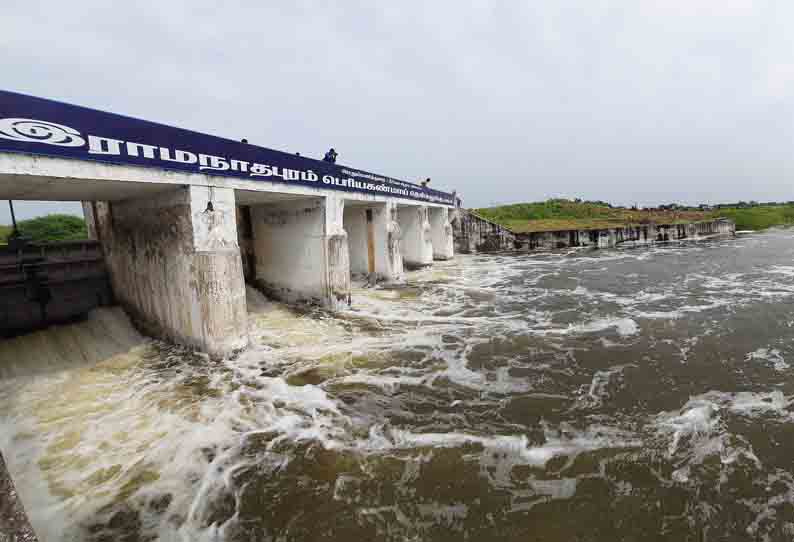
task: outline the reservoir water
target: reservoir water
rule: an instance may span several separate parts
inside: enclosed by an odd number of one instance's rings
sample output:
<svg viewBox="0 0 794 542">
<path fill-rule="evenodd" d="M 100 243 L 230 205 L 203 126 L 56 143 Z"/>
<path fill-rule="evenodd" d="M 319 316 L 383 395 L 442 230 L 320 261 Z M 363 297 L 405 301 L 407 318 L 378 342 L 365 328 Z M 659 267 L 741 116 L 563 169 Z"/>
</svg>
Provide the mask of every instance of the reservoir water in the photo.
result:
<svg viewBox="0 0 794 542">
<path fill-rule="evenodd" d="M 251 349 L 232 360 L 217 362 L 138 336 L 119 309 L 97 310 L 87 321 L 0 343 L 0 445 L 32 521 L 42 541 L 254 540 L 611 541 L 785 541 L 794 537 L 794 230 L 773 230 L 764 233 L 639 249 L 562 251 L 543 254 L 464 256 L 409 275 L 405 287 L 356 289 L 351 310 L 336 315 L 291 309 L 249 291 Z"/>
</svg>

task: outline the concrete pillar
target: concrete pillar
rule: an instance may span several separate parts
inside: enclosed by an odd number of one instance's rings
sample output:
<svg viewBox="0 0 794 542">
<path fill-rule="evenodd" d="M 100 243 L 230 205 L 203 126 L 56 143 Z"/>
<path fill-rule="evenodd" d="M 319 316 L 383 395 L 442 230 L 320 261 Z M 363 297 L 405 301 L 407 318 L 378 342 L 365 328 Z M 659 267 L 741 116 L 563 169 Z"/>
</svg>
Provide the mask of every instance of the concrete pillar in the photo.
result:
<svg viewBox="0 0 794 542">
<path fill-rule="evenodd" d="M 98 237 L 101 241 L 115 297 L 133 319 L 146 333 L 195 348 L 217 358 L 247 346 L 247 316 L 244 283 L 235 222 L 235 198 L 233 189 L 191 186 L 147 198 L 108 203 L 98 202 L 95 206 Z"/>
<path fill-rule="evenodd" d="M 454 243 L 452 226 L 449 217 L 449 209 L 445 207 L 430 207 L 428 209 L 431 234 L 431 239 L 433 250 L 433 258 L 437 260 L 448 260 L 453 258 L 454 254 Z"/>
<path fill-rule="evenodd" d="M 87 230 L 88 238 L 92 240 L 98 240 L 98 236 L 96 216 L 96 202 L 88 201 L 82 201 L 82 206 Z"/>
<path fill-rule="evenodd" d="M 350 302 L 350 267 L 347 235 L 343 227 L 344 200 L 334 196 L 324 198 L 308 198 L 256 205 L 251 206 L 255 262 L 256 284 L 272 297 L 290 302 L 304 302 L 334 308 Z"/>
<path fill-rule="evenodd" d="M 388 282 L 404 280 L 404 264 L 402 252 L 402 231 L 399 224 L 397 204 L 388 202 L 382 205 L 373 208 L 375 251 L 375 269 L 377 277 Z"/>
<path fill-rule="evenodd" d="M 353 275 L 374 275 L 376 280 L 390 282 L 398 281 L 404 278 L 403 261 L 401 251 L 401 232 L 397 219 L 397 207 L 393 202 L 368 204 L 364 206 L 347 203 L 344 212 L 344 228 L 347 233 L 350 258 L 350 268 Z"/>
<path fill-rule="evenodd" d="M 406 205 L 400 207 L 398 211 L 398 220 L 402 235 L 401 249 L 406 267 L 422 267 L 432 265 L 433 259 L 433 249 L 428 218 L 428 207 L 419 205 Z"/>
</svg>

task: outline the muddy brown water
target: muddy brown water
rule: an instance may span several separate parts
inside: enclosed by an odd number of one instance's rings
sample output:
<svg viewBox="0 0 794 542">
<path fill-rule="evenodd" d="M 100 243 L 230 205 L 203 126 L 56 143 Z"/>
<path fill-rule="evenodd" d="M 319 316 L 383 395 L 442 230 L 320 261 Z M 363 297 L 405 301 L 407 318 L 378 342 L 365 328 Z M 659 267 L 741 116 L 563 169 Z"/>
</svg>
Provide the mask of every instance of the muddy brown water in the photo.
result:
<svg viewBox="0 0 794 542">
<path fill-rule="evenodd" d="M 641 249 L 560 251 L 545 254 L 461 256 L 428 270 L 411 273 L 404 288 L 356 289 L 352 309 L 339 315 L 292 310 L 249 291 L 251 350 L 234 360 L 216 362 L 138 336 L 119 310 L 99 310 L 87 321 L 0 343 L 0 445 L 34 526 L 43 541 L 247 540 L 620 541 L 785 541 L 794 535 L 794 230 L 775 230 L 758 234 Z"/>
</svg>

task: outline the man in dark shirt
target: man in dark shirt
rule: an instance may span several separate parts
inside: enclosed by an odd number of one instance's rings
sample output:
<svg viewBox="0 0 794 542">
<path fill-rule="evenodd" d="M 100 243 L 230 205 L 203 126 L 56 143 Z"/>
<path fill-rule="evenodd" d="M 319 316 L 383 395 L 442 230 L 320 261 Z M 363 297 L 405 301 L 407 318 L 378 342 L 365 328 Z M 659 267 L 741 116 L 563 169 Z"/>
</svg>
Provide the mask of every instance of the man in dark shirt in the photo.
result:
<svg viewBox="0 0 794 542">
<path fill-rule="evenodd" d="M 336 151 L 332 148 L 325 154 L 325 155 L 323 160 L 330 163 L 335 163 L 338 155 Z"/>
</svg>

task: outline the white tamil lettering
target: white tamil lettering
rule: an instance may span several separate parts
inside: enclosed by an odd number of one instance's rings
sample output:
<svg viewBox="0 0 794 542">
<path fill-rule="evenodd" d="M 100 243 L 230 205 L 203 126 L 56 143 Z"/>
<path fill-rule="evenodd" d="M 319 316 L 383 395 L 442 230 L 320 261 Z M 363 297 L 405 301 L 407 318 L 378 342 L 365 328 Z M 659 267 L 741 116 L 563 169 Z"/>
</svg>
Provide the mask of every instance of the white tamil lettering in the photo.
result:
<svg viewBox="0 0 794 542">
<path fill-rule="evenodd" d="M 178 150 L 173 151 L 173 157 L 169 148 L 160 147 L 160 157 L 162 160 L 188 164 L 197 163 L 198 158 L 195 154 L 188 151 Z"/>
<path fill-rule="evenodd" d="M 249 175 L 254 176 L 272 176 L 273 174 L 270 166 L 268 165 L 258 163 L 254 163 L 251 167 Z"/>
<path fill-rule="evenodd" d="M 282 171 L 282 178 L 285 180 L 300 180 L 300 172 L 297 170 L 287 169 L 285 167 Z"/>
<path fill-rule="evenodd" d="M 129 156 L 140 157 L 142 152 L 144 158 L 154 159 L 157 148 L 156 146 L 149 145 L 131 142 L 126 142 L 126 151 Z"/>
<path fill-rule="evenodd" d="M 125 141 L 90 135 L 88 136 L 89 148 L 89 154 L 100 154 L 121 155 L 121 145 Z"/>
<path fill-rule="evenodd" d="M 318 177 L 316 173 L 315 173 L 311 170 L 309 170 L 305 172 L 301 172 L 301 180 L 305 181 L 314 182 L 318 181 Z"/>
<path fill-rule="evenodd" d="M 238 160 L 232 159 L 230 162 L 231 170 L 235 171 L 248 172 L 249 162 L 245 161 Z"/>
<path fill-rule="evenodd" d="M 198 158 L 200 166 L 199 169 L 203 170 L 207 169 L 224 171 L 230 169 L 230 165 L 225 158 L 217 156 L 204 154 L 199 154 Z"/>
</svg>

